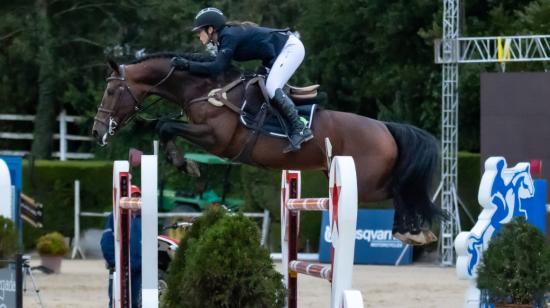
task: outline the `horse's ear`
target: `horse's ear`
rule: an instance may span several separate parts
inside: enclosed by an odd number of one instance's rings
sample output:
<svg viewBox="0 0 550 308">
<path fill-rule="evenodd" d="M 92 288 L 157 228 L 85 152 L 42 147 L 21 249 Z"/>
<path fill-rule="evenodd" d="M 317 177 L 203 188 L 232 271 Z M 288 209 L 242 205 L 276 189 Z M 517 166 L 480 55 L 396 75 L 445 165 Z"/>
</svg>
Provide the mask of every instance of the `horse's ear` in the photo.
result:
<svg viewBox="0 0 550 308">
<path fill-rule="evenodd" d="M 119 66 L 114 60 L 110 59 L 108 59 L 108 63 L 111 69 L 118 74 L 120 74 L 119 70 Z"/>
</svg>

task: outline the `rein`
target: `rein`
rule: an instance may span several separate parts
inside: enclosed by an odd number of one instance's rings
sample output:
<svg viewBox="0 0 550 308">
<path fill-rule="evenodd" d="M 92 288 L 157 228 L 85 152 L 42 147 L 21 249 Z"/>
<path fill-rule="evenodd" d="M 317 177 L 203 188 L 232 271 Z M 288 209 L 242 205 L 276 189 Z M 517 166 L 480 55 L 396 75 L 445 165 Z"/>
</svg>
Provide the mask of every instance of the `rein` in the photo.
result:
<svg viewBox="0 0 550 308">
<path fill-rule="evenodd" d="M 138 113 L 143 111 L 149 108 L 160 100 L 161 98 L 157 99 L 152 103 L 145 107 L 143 107 L 132 91 L 130 87 L 126 78 L 126 65 L 119 65 L 119 76 L 113 76 L 106 78 L 107 83 L 116 80 L 123 82 L 125 90 L 129 93 L 133 100 L 134 109 L 136 112 L 126 119 L 121 123 L 119 123 L 114 119 L 113 114 L 114 110 L 101 107 L 101 104 L 98 108 L 98 112 L 108 113 L 109 119 L 108 123 L 97 116 L 93 119 L 107 126 L 109 135 L 114 135 L 117 127 L 129 121 L 135 117 Z M 176 68 L 172 66 L 167 74 L 158 82 L 147 90 L 143 96 L 144 97 L 151 93 L 151 91 L 162 84 L 171 77 L 175 69 Z"/>
</svg>

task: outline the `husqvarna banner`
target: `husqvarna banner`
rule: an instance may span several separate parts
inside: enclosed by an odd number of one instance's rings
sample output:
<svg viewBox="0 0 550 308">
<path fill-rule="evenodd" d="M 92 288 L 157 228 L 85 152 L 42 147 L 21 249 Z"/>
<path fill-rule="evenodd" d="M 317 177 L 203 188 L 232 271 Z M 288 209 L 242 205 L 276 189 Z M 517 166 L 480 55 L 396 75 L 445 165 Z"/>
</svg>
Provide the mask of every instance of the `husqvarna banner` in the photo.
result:
<svg viewBox="0 0 550 308">
<path fill-rule="evenodd" d="M 392 236 L 392 229 L 394 214 L 394 210 L 371 210 L 363 209 L 358 211 L 357 223 L 355 239 L 355 247 L 354 264 L 389 264 L 394 265 L 396 261 L 405 247 L 403 243 Z M 321 228 L 321 235 L 319 247 L 319 261 L 327 263 L 330 262 L 330 233 L 328 212 L 323 212 Z M 410 264 L 412 260 L 411 248 L 407 250 L 400 264 Z"/>
</svg>

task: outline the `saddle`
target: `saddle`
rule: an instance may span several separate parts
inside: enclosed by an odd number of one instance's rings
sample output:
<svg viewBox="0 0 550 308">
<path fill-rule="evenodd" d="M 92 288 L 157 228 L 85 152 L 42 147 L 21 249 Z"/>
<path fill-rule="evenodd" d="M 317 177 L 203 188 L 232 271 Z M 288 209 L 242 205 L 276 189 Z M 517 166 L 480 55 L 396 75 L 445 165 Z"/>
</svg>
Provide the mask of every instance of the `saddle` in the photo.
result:
<svg viewBox="0 0 550 308">
<path fill-rule="evenodd" d="M 319 98 L 318 88 L 321 86 L 317 84 L 301 87 L 294 86 L 286 84 L 283 90 L 295 103 L 297 105 L 307 104 L 311 100 Z M 224 105 L 223 101 L 216 98 L 216 96 L 220 96 L 224 99 L 227 99 L 227 89 L 225 92 L 223 88 L 221 88 L 211 90 L 208 96 L 209 97 L 208 101 L 212 104 L 216 106 L 220 107 Z M 259 75 L 249 80 L 246 84 L 246 89 L 250 85 L 259 82 L 259 79 L 263 79 L 265 85 L 265 76 Z M 264 91 L 265 91 L 265 87 L 259 87 Z M 264 93 L 265 97 L 268 97 L 266 92 Z"/>
<path fill-rule="evenodd" d="M 290 127 L 276 109 L 271 107 L 265 85 L 266 76 L 262 75 L 251 75 L 249 76 L 243 76 L 221 88 L 211 90 L 208 96 L 196 99 L 197 100 L 207 100 L 211 104 L 218 107 L 226 106 L 240 115 L 240 120 L 242 124 L 251 129 L 274 137 L 283 138 L 288 138 L 287 127 Z M 287 84 L 283 89 L 288 96 L 294 101 L 299 115 L 309 128 L 311 128 L 314 113 L 317 108 L 318 102 L 324 99 L 317 91 L 320 86 L 318 84 L 302 87 L 291 86 Z M 227 100 L 227 92 L 243 83 L 245 88 L 244 100 L 240 108 L 233 103 Z"/>
<path fill-rule="evenodd" d="M 298 87 L 287 84 L 283 89 L 291 99 L 295 100 L 305 100 L 312 99 L 318 96 L 318 92 L 317 89 L 321 86 L 317 84 L 316 84 L 303 87 Z"/>
<path fill-rule="evenodd" d="M 288 138 L 288 129 L 289 125 L 277 109 L 271 106 L 265 85 L 265 76 L 260 75 L 251 79 L 246 83 L 245 92 L 245 100 L 242 105 L 241 109 L 243 113 L 240 118 L 242 124 L 251 129 L 259 131 L 264 134 L 280 138 Z M 305 87 L 298 87 L 287 85 L 282 89 L 295 103 L 298 114 L 310 129 L 312 126 L 313 116 L 317 107 L 315 101 L 318 95 L 317 89 L 320 85 L 313 85 Z"/>
</svg>

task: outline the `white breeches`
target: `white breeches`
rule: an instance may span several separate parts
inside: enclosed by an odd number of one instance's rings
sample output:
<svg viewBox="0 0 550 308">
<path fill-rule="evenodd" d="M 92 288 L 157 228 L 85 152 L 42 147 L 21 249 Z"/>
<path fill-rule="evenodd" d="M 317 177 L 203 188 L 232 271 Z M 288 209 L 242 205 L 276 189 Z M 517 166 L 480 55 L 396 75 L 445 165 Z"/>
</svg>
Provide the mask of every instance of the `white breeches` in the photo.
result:
<svg viewBox="0 0 550 308">
<path fill-rule="evenodd" d="M 286 43 L 270 70 L 266 82 L 266 89 L 271 99 L 274 96 L 276 89 L 280 88 L 282 89 L 303 61 L 305 54 L 305 50 L 301 41 L 293 35 L 290 35 Z"/>
</svg>

